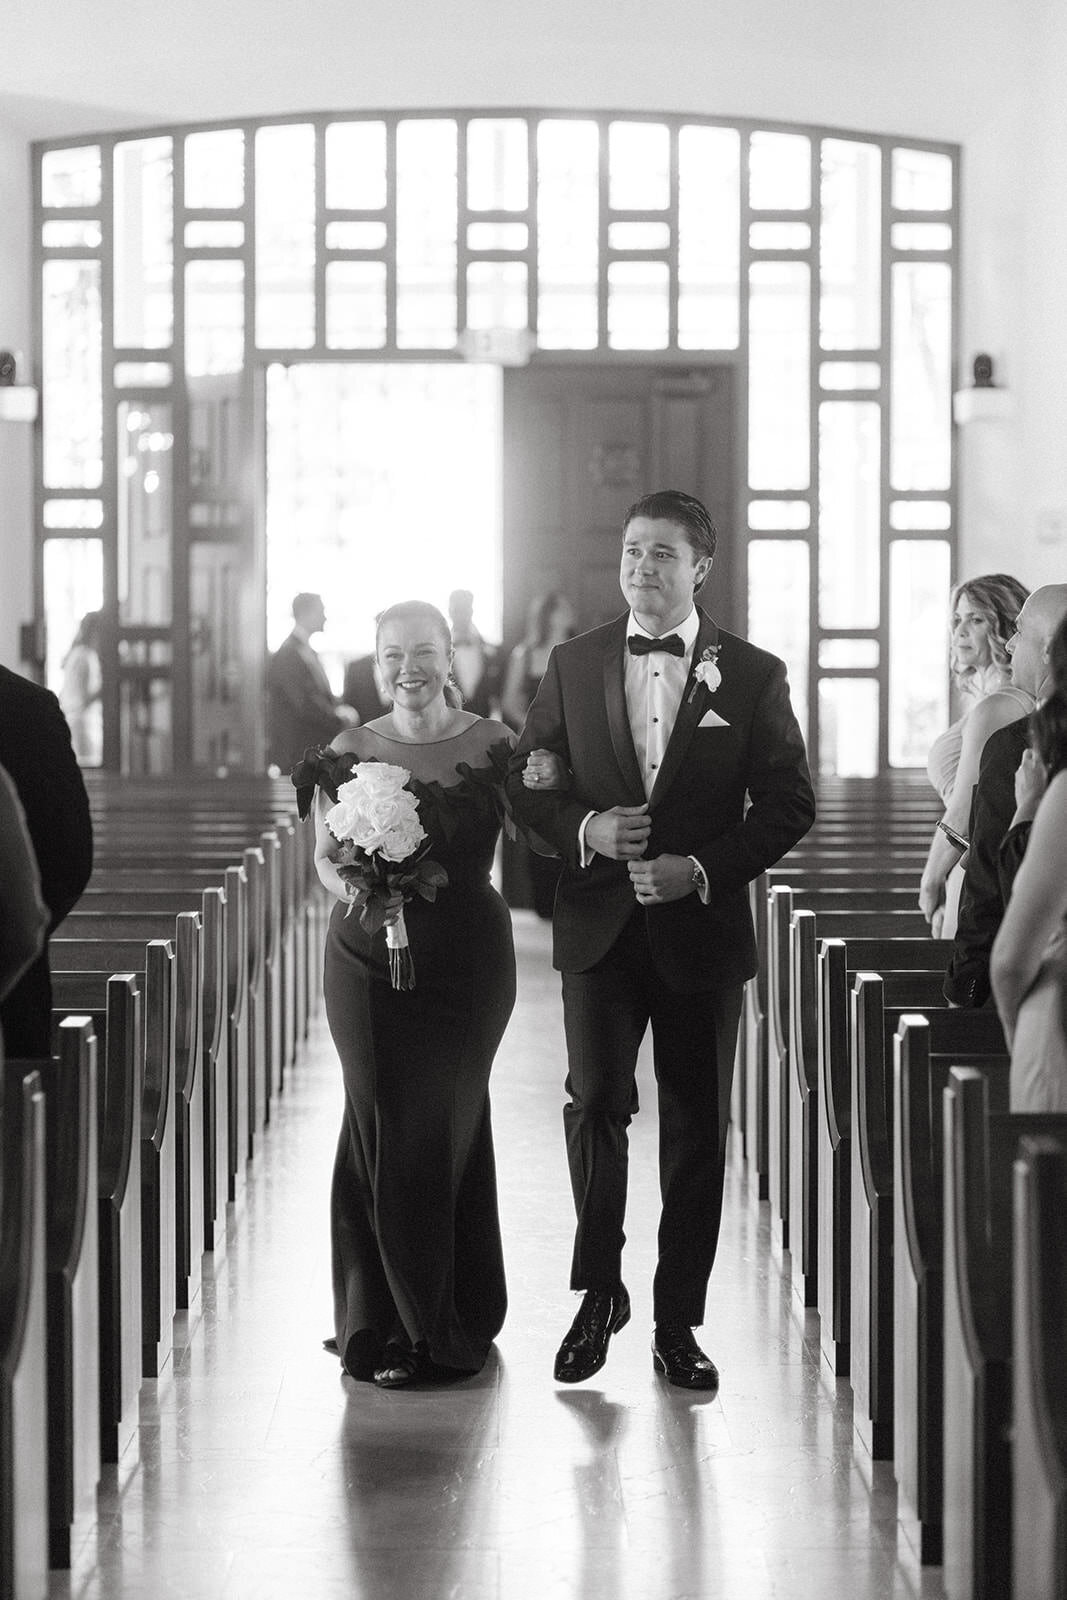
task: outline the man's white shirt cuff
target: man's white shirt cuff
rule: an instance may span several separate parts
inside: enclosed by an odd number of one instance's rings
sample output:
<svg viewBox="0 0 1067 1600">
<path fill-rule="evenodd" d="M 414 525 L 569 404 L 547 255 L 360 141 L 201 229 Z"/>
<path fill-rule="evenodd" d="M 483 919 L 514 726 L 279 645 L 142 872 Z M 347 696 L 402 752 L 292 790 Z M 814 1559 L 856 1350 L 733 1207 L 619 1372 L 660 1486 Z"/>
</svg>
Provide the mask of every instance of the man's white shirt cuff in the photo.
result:
<svg viewBox="0 0 1067 1600">
<path fill-rule="evenodd" d="M 710 888 L 705 870 L 699 860 L 691 854 L 688 858 L 693 864 L 697 892 L 702 904 L 708 905 L 710 896 Z"/>
<path fill-rule="evenodd" d="M 589 866 L 596 851 L 588 847 L 586 843 L 586 829 L 591 819 L 598 814 L 592 809 L 583 819 L 578 829 L 578 850 L 579 864 L 583 869 Z"/>
</svg>

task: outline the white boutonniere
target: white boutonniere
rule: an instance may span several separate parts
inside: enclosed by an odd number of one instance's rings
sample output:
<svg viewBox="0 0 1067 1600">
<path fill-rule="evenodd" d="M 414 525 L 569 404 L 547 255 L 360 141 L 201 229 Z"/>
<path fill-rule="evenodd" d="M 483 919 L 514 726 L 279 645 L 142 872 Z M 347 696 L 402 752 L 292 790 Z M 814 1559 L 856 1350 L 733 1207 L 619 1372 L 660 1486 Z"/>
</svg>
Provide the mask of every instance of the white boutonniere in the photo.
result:
<svg viewBox="0 0 1067 1600">
<path fill-rule="evenodd" d="M 720 647 L 716 644 L 705 649 L 694 668 L 695 682 L 688 698 L 691 703 L 697 691 L 698 686 L 703 685 L 711 694 L 721 686 L 722 675 L 717 663 Z"/>
</svg>

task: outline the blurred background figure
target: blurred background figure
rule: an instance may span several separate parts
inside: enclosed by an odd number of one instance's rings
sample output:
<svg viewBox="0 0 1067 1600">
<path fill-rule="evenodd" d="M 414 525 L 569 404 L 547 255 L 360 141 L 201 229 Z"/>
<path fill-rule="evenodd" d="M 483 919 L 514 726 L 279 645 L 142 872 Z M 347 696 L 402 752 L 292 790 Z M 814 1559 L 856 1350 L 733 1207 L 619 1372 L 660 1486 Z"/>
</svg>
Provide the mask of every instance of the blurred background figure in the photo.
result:
<svg viewBox="0 0 1067 1600">
<path fill-rule="evenodd" d="M 384 687 L 376 657 L 372 652 L 351 660 L 346 664 L 342 694 L 344 703 L 352 708 L 358 717 L 359 724 L 364 725 L 380 716 L 390 709 L 392 701 Z"/>
<path fill-rule="evenodd" d="M 321 595 L 304 591 L 296 595 L 292 604 L 294 628 L 270 659 L 267 672 L 269 764 L 287 774 L 309 746 L 328 743 L 343 728 L 358 721 L 356 713 L 333 693 L 327 674 L 309 639 L 325 627 L 326 615 Z"/>
<path fill-rule="evenodd" d="M 69 725 L 74 754 L 82 766 L 99 766 L 103 758 L 103 738 L 101 692 L 102 682 L 100 656 L 101 612 L 92 609 L 83 616 L 69 650 L 62 662 L 62 679 L 58 693 L 59 702 Z"/>
<path fill-rule="evenodd" d="M 554 590 L 534 598 L 529 607 L 525 636 L 509 654 L 501 697 L 502 718 L 517 732 L 521 732 L 529 706 L 537 690 L 554 646 L 578 632 L 576 615 L 569 599 L 560 591 Z M 558 857 L 541 855 L 523 848 L 504 836 L 505 874 L 509 900 L 518 905 L 531 901 L 538 916 L 546 920 L 551 918 L 561 862 Z"/>
<path fill-rule="evenodd" d="M 978 777 L 982 752 L 989 734 L 1033 710 L 1033 697 L 1013 682 L 1007 644 L 1029 591 L 1014 577 L 999 573 L 979 576 L 957 586 L 952 596 L 950 665 L 962 706 L 961 715 L 932 743 L 927 762 L 928 777 L 945 805 L 945 814 L 936 827 L 920 883 L 919 905 L 935 938 L 955 938 L 967 847 L 972 792 Z"/>
<path fill-rule="evenodd" d="M 486 642 L 473 621 L 474 594 L 468 589 L 456 589 L 450 594 L 448 608 L 452 632 L 453 654 L 453 676 L 463 696 L 464 708 L 479 716 L 489 716 L 498 692 L 498 652 Z"/>
</svg>

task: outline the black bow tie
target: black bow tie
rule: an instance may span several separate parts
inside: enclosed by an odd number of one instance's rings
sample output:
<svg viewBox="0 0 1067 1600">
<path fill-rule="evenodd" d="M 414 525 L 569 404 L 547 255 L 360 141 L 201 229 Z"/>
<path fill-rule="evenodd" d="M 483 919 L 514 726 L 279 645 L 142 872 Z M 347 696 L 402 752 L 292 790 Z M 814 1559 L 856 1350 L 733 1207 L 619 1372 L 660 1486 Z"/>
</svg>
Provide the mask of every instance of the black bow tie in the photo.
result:
<svg viewBox="0 0 1067 1600">
<path fill-rule="evenodd" d="M 657 638 L 651 638 L 640 635 L 629 635 L 627 641 L 628 649 L 632 655 L 643 656 L 656 651 L 663 651 L 678 657 L 684 656 L 686 647 L 681 637 L 675 633 Z"/>
</svg>

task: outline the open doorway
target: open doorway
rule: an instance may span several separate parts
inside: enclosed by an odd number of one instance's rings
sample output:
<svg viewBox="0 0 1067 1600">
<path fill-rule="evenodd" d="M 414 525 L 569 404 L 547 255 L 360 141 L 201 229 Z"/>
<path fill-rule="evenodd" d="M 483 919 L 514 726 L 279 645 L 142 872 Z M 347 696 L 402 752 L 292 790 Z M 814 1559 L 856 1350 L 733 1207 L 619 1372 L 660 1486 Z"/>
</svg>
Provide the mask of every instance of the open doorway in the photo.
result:
<svg viewBox="0 0 1067 1600">
<path fill-rule="evenodd" d="M 273 364 L 267 371 L 266 498 L 267 646 L 273 651 L 292 627 L 291 600 L 301 590 L 323 594 L 328 622 L 317 647 L 335 690 L 340 690 L 345 662 L 372 649 L 375 614 L 390 603 L 417 596 L 446 609 L 450 590 L 466 587 L 475 595 L 475 621 L 487 639 L 500 640 L 502 618 L 501 463 L 501 375 L 498 366 L 448 363 L 358 363 Z"/>
</svg>

